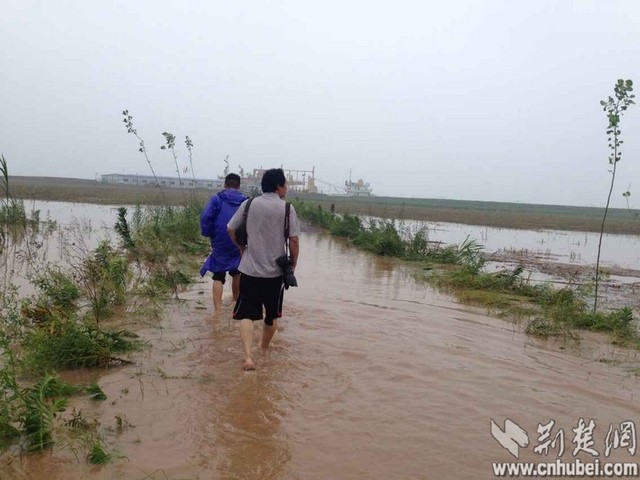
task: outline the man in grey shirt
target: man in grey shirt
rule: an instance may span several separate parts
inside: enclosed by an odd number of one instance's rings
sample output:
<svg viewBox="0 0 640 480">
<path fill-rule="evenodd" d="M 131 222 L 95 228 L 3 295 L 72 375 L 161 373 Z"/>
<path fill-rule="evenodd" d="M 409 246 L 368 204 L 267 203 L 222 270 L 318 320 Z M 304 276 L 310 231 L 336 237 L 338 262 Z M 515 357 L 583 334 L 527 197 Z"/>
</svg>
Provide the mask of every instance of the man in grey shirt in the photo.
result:
<svg viewBox="0 0 640 480">
<path fill-rule="evenodd" d="M 284 232 L 286 205 L 285 198 L 287 190 L 286 178 L 282 169 L 270 169 L 265 172 L 261 182 L 263 195 L 254 199 L 250 205 L 246 221 L 248 243 L 246 247 L 238 245 L 242 255 L 238 269 L 241 273 L 240 282 L 240 293 L 233 312 L 233 318 L 240 321 L 240 333 L 244 354 L 243 369 L 248 370 L 255 370 L 255 365 L 252 359 L 253 321 L 262 320 L 264 307 L 264 321 L 261 346 L 266 350 L 277 329 L 277 318 L 282 317 L 282 309 L 284 289 L 282 270 L 276 263 L 277 258 L 285 255 L 285 237 Z M 289 242 L 292 265 L 294 271 L 298 261 L 300 228 L 295 209 L 290 205 L 289 224 Z M 238 209 L 227 225 L 230 238 L 236 243 L 235 232 L 242 223 L 246 205 L 246 200 Z"/>
</svg>

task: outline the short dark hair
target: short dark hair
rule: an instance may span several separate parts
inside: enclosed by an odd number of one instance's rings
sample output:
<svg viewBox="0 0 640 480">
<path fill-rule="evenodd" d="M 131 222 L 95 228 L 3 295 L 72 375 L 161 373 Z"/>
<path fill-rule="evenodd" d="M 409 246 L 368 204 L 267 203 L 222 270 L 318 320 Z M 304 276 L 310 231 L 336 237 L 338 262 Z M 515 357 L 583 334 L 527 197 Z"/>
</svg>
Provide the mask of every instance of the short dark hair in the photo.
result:
<svg viewBox="0 0 640 480">
<path fill-rule="evenodd" d="M 241 181 L 240 176 L 234 173 L 229 173 L 225 178 L 225 187 L 231 188 L 235 188 L 236 189 L 240 187 L 241 183 Z"/>
<path fill-rule="evenodd" d="M 275 192 L 279 186 L 283 186 L 286 182 L 286 178 L 283 169 L 279 168 L 270 169 L 265 171 L 261 181 L 262 191 L 265 193 Z"/>
</svg>

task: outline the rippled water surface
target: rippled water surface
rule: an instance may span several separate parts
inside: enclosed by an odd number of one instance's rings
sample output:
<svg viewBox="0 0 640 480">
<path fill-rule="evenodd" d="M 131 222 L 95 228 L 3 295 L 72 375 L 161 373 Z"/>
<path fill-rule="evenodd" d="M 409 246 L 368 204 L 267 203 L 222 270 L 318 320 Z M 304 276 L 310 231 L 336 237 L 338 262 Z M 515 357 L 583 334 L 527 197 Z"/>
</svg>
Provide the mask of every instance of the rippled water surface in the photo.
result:
<svg viewBox="0 0 640 480">
<path fill-rule="evenodd" d="M 204 280 L 182 295 L 182 302 L 170 304 L 166 319 L 137 329 L 154 347 L 136 357 L 137 364 L 103 371 L 73 373 L 77 381 L 97 380 L 109 399 L 98 404 L 73 399 L 74 406 L 99 419 L 108 445 L 122 456 L 105 467 L 89 467 L 84 460 L 57 448 L 56 453 L 9 460 L 0 456 L 0 478 L 44 480 L 83 479 L 479 479 L 492 478 L 490 462 L 513 459 L 490 435 L 491 418 L 501 424 L 509 417 L 528 432 L 531 444 L 521 450 L 521 459 L 535 461 L 541 458 L 531 451 L 537 442 L 536 426 L 553 418 L 566 434 L 566 460 L 571 460 L 573 431 L 580 418 L 596 422 L 595 448 L 603 452 L 608 425 L 639 418 L 640 410 L 636 354 L 617 350 L 600 337 L 587 335 L 580 345 L 555 345 L 533 342 L 514 325 L 486 316 L 483 311 L 459 305 L 416 280 L 413 268 L 360 252 L 327 235 L 304 234 L 297 277 L 301 286 L 286 293 L 284 316 L 270 352 L 256 357 L 257 372 L 241 372 L 241 351 L 237 328 L 230 318 L 229 291 L 225 292 L 226 310 L 222 318 L 212 318 L 210 280 Z M 634 460 L 628 453 L 617 449 L 609 459 Z"/>
</svg>

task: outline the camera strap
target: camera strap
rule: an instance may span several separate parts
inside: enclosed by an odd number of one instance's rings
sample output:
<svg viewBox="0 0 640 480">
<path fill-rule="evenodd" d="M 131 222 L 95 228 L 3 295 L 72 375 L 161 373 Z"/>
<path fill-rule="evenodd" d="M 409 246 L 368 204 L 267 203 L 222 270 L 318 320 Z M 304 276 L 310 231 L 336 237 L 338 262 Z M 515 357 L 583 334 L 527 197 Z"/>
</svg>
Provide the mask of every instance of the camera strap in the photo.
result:
<svg viewBox="0 0 640 480">
<path fill-rule="evenodd" d="M 289 256 L 289 239 L 290 217 L 290 210 L 291 204 L 290 202 L 286 202 L 285 211 L 284 233 L 285 239 L 285 253 L 288 258 Z"/>
</svg>

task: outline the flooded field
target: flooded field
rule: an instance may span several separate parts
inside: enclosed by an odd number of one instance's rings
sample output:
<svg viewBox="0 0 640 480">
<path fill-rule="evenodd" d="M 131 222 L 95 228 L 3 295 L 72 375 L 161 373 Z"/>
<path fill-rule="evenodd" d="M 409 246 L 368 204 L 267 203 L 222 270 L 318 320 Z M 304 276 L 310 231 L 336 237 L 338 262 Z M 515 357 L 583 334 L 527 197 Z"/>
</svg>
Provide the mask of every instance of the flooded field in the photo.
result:
<svg viewBox="0 0 640 480">
<path fill-rule="evenodd" d="M 533 452 L 539 442 L 538 426 L 555 419 L 554 436 L 561 428 L 565 434 L 563 460 L 594 461 L 591 453 L 574 453 L 575 429 L 581 420 L 595 422 L 592 447 L 602 461 L 634 462 L 637 458 L 619 444 L 606 458 L 607 432 L 639 417 L 639 360 L 636 353 L 614 348 L 603 336 L 584 335 L 581 343 L 558 344 L 531 340 L 515 325 L 486 316 L 481 310 L 461 305 L 415 280 L 416 268 L 361 252 L 328 235 L 304 233 L 297 276 L 301 287 L 286 292 L 284 316 L 270 352 L 256 356 L 257 372 L 241 371 L 241 352 L 237 329 L 230 317 L 230 292 L 225 290 L 225 314 L 215 320 L 212 315 L 210 279 L 203 280 L 181 294 L 181 301 L 168 303 L 166 316 L 156 324 L 129 326 L 150 342 L 151 348 L 133 357 L 135 364 L 106 370 L 75 371 L 66 376 L 78 382 L 97 381 L 109 398 L 100 404 L 73 398 L 67 413 L 74 407 L 99 420 L 101 432 L 117 457 L 108 466 L 88 466 L 85 460 L 59 447 L 52 453 L 19 457 L 0 456 L 0 479 L 58 480 L 79 479 L 358 479 L 418 478 L 423 479 L 494 479 L 491 463 L 516 461 L 491 435 L 492 418 L 501 428 L 508 417 L 527 432 L 529 443 L 520 449 L 520 461 L 556 461 L 557 448 L 540 455 Z M 115 319 L 115 326 L 126 326 L 125 319 Z"/>
<path fill-rule="evenodd" d="M 6 255 L 0 256 L 0 287 L 4 288 L 11 283 L 18 287 L 19 292 L 23 297 L 34 292 L 27 278 L 30 269 L 40 269 L 46 262 L 63 263 L 63 245 L 74 244 L 81 248 L 89 250 L 95 248 L 100 240 L 113 237 L 113 225 L 115 224 L 118 207 L 112 206 L 28 200 L 24 202 L 25 209 L 29 214 L 33 211 L 39 211 L 39 217 L 42 222 L 55 222 L 55 229 L 43 228 L 36 237 L 27 238 L 17 242 L 9 241 Z"/>
<path fill-rule="evenodd" d="M 487 253 L 519 253 L 551 262 L 579 265 L 592 265 L 596 263 L 599 234 L 594 232 L 588 232 L 553 230 L 528 230 L 468 225 L 440 222 L 403 221 L 404 226 L 411 232 L 425 227 L 430 241 L 448 244 L 460 244 L 468 237 L 483 245 Z M 640 236 L 634 235 L 604 234 L 600 265 L 621 267 L 628 269 L 640 269 Z"/>
<path fill-rule="evenodd" d="M 448 244 L 460 244 L 468 237 L 483 245 L 487 253 L 506 252 L 524 253 L 554 262 L 582 265 L 595 264 L 597 252 L 598 233 L 555 230 L 527 230 L 467 225 L 443 222 L 423 222 L 406 220 L 402 224 L 411 231 L 424 227 L 428 232 L 428 237 L 430 241 Z M 55 219 L 61 227 L 68 226 L 75 222 L 86 224 L 91 228 L 94 242 L 110 234 L 116 219 L 117 206 L 40 201 L 24 201 L 26 210 L 40 210 L 42 219 Z M 628 269 L 640 269 L 640 236 L 634 235 L 604 234 L 601 263 L 606 266 L 616 266 Z M 365 219 L 373 217 L 362 216 Z M 129 206 L 130 211 L 135 207 Z"/>
</svg>

